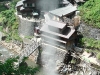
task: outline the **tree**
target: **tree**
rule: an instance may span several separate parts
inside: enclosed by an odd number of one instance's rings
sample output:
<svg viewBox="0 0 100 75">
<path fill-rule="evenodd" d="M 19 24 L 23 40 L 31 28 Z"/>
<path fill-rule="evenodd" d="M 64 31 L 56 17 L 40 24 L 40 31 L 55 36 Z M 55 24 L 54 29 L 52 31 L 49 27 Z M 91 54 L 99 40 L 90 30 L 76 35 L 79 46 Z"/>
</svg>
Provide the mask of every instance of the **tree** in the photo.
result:
<svg viewBox="0 0 100 75">
<path fill-rule="evenodd" d="M 39 67 L 38 66 L 34 68 L 28 66 L 26 62 L 25 61 L 21 61 L 23 62 L 19 64 L 20 65 L 16 67 L 14 63 L 15 62 L 19 61 L 17 59 L 19 58 L 10 58 L 8 59 L 4 62 L 0 62 L 0 75 L 34 75 L 38 70 L 39 72 Z"/>
</svg>

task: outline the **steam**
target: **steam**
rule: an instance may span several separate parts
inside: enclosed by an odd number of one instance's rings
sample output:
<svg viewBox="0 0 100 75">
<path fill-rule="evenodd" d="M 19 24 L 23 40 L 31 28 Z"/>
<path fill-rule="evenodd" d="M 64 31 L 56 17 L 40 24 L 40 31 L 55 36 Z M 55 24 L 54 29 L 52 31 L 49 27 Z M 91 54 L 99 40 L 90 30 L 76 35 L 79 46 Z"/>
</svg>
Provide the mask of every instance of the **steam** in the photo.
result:
<svg viewBox="0 0 100 75">
<path fill-rule="evenodd" d="M 57 68 L 56 64 L 56 61 L 58 60 L 54 60 L 58 58 L 55 57 L 56 51 L 52 46 L 48 46 L 46 45 L 43 50 L 42 55 L 42 62 L 44 65 L 43 66 L 43 70 L 45 75 L 58 75 L 56 71 L 56 66 Z M 59 6 L 59 1 L 61 0 L 38 0 L 37 3 L 37 7 L 38 7 L 40 11 L 47 12 L 58 8 Z M 50 17 L 48 15 L 44 15 L 45 19 L 45 23 L 48 21 L 50 21 Z M 48 41 L 53 43 L 54 44 L 58 43 L 53 41 L 54 40 L 47 39 Z M 57 38 L 59 37 L 53 36 L 50 37 L 56 38 Z M 58 30 L 53 28 L 54 30 L 52 31 L 57 30 L 58 32 Z M 49 38 L 50 36 L 48 33 Z"/>
<path fill-rule="evenodd" d="M 48 11 L 53 10 L 59 7 L 59 1 L 61 0 L 38 0 L 37 3 L 37 7 L 42 11 Z"/>
<path fill-rule="evenodd" d="M 55 50 L 51 47 L 47 46 L 49 47 L 46 46 L 46 48 L 44 48 L 45 53 L 44 51 L 43 55 L 45 55 L 41 58 L 44 60 L 42 60 L 44 64 L 44 65 L 43 68 L 44 66 L 43 70 L 45 75 L 58 75 L 56 71 L 56 66 L 57 68 L 56 64 L 55 55 Z"/>
<path fill-rule="evenodd" d="M 45 75 L 58 75 L 56 69 L 58 67 L 56 65 L 58 65 L 56 63 L 58 58 L 56 57 L 56 49 L 53 46 L 47 45 L 43 48 L 42 61 L 43 62 L 44 66 L 43 66 L 44 68 L 43 68 L 43 71 L 44 71 Z M 57 42 L 49 39 L 45 39 L 48 40 L 48 42 L 51 42 L 52 44 L 57 44 Z M 46 21 L 50 21 L 49 16 L 48 15 L 45 15 L 45 23 Z M 53 31 L 58 31 L 58 29 L 54 28 L 53 29 L 49 29 Z M 53 38 L 59 38 L 53 35 L 51 36 L 48 34 L 49 37 L 53 37 Z M 46 30 L 46 28 L 45 29 Z M 48 26 L 48 25 L 47 25 Z M 49 27 L 48 27 L 49 28 Z M 48 29 L 47 29 L 48 30 Z M 43 34 L 43 33 L 42 33 Z"/>
</svg>

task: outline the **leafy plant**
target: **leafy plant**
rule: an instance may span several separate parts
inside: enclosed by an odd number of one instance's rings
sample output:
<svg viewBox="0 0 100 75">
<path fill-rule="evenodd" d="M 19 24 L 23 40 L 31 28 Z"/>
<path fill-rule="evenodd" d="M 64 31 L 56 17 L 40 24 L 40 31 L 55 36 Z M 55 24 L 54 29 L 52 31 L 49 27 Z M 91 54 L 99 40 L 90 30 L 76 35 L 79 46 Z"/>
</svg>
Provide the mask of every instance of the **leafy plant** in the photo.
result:
<svg viewBox="0 0 100 75">
<path fill-rule="evenodd" d="M 98 53 L 97 56 L 96 56 L 99 61 L 100 59 L 100 53 Z"/>
<path fill-rule="evenodd" d="M 6 34 L 7 38 L 6 38 L 6 41 L 9 41 L 13 39 L 14 39 L 19 41 L 22 41 L 22 39 L 19 37 L 19 35 L 18 35 L 18 21 L 17 21 L 17 18 L 16 18 L 14 13 L 15 13 L 15 5 L 16 5 L 17 1 L 19 1 L 19 0 L 12 0 L 10 4 L 10 9 L 8 10 L 3 11 L 0 13 L 0 21 L 2 25 L 2 28 L 0 28 L 0 30 L 2 31 L 2 30 L 5 30 L 3 31 Z M 2 29 L 3 28 L 3 29 Z"/>
<path fill-rule="evenodd" d="M 35 68 L 23 65 L 19 66 L 20 67 L 15 67 L 14 61 L 15 62 L 17 62 L 18 58 L 10 58 L 8 59 L 4 62 L 0 62 L 0 75 L 34 75 L 38 70 L 39 72 L 39 67 L 38 66 L 36 67 Z M 24 62 L 25 63 L 23 60 L 22 64 Z"/>
<path fill-rule="evenodd" d="M 7 10 L 7 9 L 4 4 L 5 3 L 0 3 L 0 12 L 3 11 Z"/>
<path fill-rule="evenodd" d="M 96 27 L 100 28 L 100 3 L 99 5 L 100 1 L 100 0 L 93 0 L 95 1 L 91 0 L 87 0 L 89 1 L 85 1 L 87 2 L 83 4 L 85 5 L 80 6 L 79 9 L 81 12 L 80 16 L 81 15 L 82 16 L 82 20 L 86 23 L 95 27 Z"/>
<path fill-rule="evenodd" d="M 85 47 L 93 48 L 100 49 L 100 40 L 96 40 L 91 38 L 82 38 L 82 42 L 84 43 Z"/>
</svg>

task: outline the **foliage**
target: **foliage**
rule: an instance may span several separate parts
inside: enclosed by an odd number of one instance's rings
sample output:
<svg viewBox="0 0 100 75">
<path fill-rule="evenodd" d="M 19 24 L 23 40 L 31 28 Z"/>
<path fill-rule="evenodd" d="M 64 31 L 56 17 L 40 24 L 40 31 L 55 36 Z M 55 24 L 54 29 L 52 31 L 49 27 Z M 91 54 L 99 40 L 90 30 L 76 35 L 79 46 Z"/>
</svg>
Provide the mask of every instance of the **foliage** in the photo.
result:
<svg viewBox="0 0 100 75">
<path fill-rule="evenodd" d="M 1 25 L 0 27 L 0 31 L 3 31 L 3 27 Z"/>
<path fill-rule="evenodd" d="M 12 0 L 11 3 L 11 8 L 14 9 L 15 9 L 15 5 L 16 5 L 18 1 L 21 1 L 19 0 Z"/>
<path fill-rule="evenodd" d="M 13 24 L 16 20 L 16 18 L 14 14 L 14 10 L 12 9 L 10 10 L 2 11 L 1 14 L 4 19 L 3 20 L 3 25 L 5 28 L 4 24 L 5 25 L 9 27 L 13 25 Z"/>
<path fill-rule="evenodd" d="M 30 39 L 34 38 L 32 37 L 34 36 L 25 36 L 25 38 Z"/>
<path fill-rule="evenodd" d="M 16 63 L 18 58 L 10 58 L 8 59 L 4 62 L 0 62 L 0 75 L 34 75 L 38 70 L 39 72 L 39 67 L 38 66 L 34 68 L 27 66 L 26 68 L 25 65 L 17 67 L 16 68 L 14 63 L 15 61 Z"/>
<path fill-rule="evenodd" d="M 7 36 L 6 41 L 9 41 L 13 39 L 20 41 L 21 41 L 23 40 L 19 37 L 18 32 L 18 22 L 14 13 L 15 13 L 15 6 L 17 2 L 18 1 L 20 0 L 12 0 L 10 4 L 10 9 L 8 10 L 2 11 L 0 14 L 0 20 L 3 22 L 1 23 L 2 25 L 1 29 L 2 27 L 4 31 L 2 32 L 5 32 L 6 36 Z"/>
<path fill-rule="evenodd" d="M 88 49 L 84 50 L 88 53 L 89 53 L 93 52 L 98 60 L 100 60 L 100 51 L 95 49 L 96 50 L 92 49 Z"/>
<path fill-rule="evenodd" d="M 75 64 L 77 62 L 75 61 L 77 60 L 73 59 L 72 58 L 71 63 Z"/>
<path fill-rule="evenodd" d="M 84 43 L 85 47 L 91 48 L 100 49 L 100 40 L 96 40 L 91 38 L 82 38 L 81 42 L 82 41 Z"/>
<path fill-rule="evenodd" d="M 80 16 L 81 15 L 82 16 L 82 20 L 86 23 L 95 27 L 96 27 L 100 28 L 100 3 L 99 5 L 100 1 L 100 0 L 87 0 L 89 1 L 85 1 L 87 2 L 83 4 L 85 5 L 80 6 L 79 9 L 81 12 Z"/>
<path fill-rule="evenodd" d="M 7 10 L 7 9 L 4 5 L 4 3 L 0 3 L 0 12 L 3 11 Z"/>
<path fill-rule="evenodd" d="M 88 53 L 90 53 L 90 50 L 88 49 L 84 50 Z"/>
<path fill-rule="evenodd" d="M 97 56 L 96 56 L 99 61 L 100 59 L 100 53 L 98 53 Z"/>
<path fill-rule="evenodd" d="M 0 0 L 0 2 L 8 1 L 12 1 L 10 0 Z"/>
</svg>

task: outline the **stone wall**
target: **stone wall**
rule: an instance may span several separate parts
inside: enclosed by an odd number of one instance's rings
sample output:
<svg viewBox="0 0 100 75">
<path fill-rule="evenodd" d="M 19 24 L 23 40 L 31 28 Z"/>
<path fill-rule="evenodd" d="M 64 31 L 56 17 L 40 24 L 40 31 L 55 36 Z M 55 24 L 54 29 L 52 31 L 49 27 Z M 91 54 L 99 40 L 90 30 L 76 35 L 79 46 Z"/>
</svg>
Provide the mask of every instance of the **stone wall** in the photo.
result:
<svg viewBox="0 0 100 75">
<path fill-rule="evenodd" d="M 19 16 L 19 26 L 18 31 L 20 36 L 33 36 L 34 34 L 34 30 L 35 22 L 33 21 L 27 20 L 29 19 L 21 18 Z"/>
</svg>

